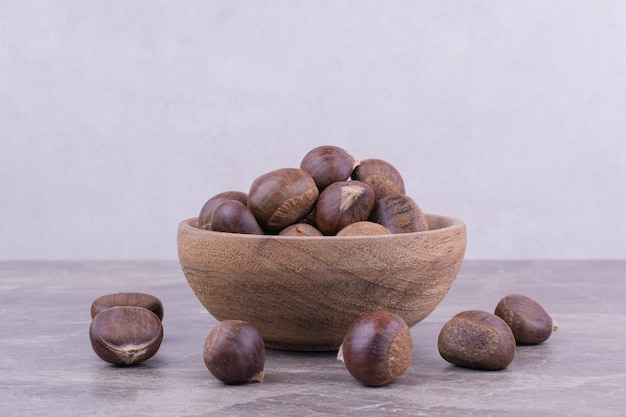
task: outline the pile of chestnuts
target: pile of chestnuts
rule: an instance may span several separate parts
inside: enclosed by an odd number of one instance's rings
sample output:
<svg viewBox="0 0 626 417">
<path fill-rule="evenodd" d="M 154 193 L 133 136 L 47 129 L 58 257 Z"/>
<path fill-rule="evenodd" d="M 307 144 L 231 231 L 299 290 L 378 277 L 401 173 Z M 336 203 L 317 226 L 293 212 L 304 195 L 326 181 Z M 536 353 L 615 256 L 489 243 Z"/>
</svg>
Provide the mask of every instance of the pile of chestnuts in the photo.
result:
<svg viewBox="0 0 626 417">
<path fill-rule="evenodd" d="M 374 235 L 418 232 L 428 230 L 426 217 L 417 203 L 405 194 L 404 180 L 396 168 L 387 162 L 379 159 L 358 160 L 344 149 L 334 146 L 319 146 L 309 151 L 302 160 L 299 168 L 282 168 L 264 174 L 254 180 L 248 192 L 226 191 L 213 196 L 202 206 L 198 218 L 198 228 L 212 231 L 261 235 L 272 234 L 295 236 L 331 236 Z M 521 294 L 509 294 L 498 303 L 494 313 L 477 310 L 462 311 L 443 325 L 438 338 L 438 350 L 443 359 L 458 366 L 483 370 L 498 370 L 506 368 L 513 360 L 517 344 L 537 344 L 547 340 L 557 325 L 537 302 Z M 163 339 L 163 306 L 160 300 L 152 295 L 140 293 L 120 293 L 101 296 L 92 303 L 89 335 L 93 349 L 100 358 L 113 364 L 130 365 L 147 360 L 157 352 Z M 367 386 L 383 386 L 396 379 L 408 369 L 413 355 L 413 342 L 409 327 L 401 317 L 390 312 L 378 311 L 369 314 L 356 321 L 347 331 L 337 355 L 354 379 Z M 265 345 L 261 334 L 249 323 L 239 320 L 222 320 L 211 330 L 205 341 L 203 355 L 205 365 L 214 377 L 226 384 L 243 384 L 263 381 L 265 373 Z"/>
<path fill-rule="evenodd" d="M 163 337 L 163 330 L 162 321 L 164 312 L 162 302 L 155 296 L 143 293 L 130 293 L 126 292 L 104 295 L 94 300 L 91 306 L 91 322 L 89 332 L 91 344 L 94 351 L 104 361 L 117 365 L 133 365 L 144 361 L 155 355 L 161 344 Z"/>
<path fill-rule="evenodd" d="M 343 149 L 335 146 L 319 146 L 309 151 L 303 158 L 299 168 L 282 168 L 264 174 L 253 181 L 248 193 L 240 191 L 225 191 L 213 196 L 202 206 L 198 218 L 198 227 L 202 229 L 223 232 L 251 234 L 271 234 L 301 236 L 366 235 L 415 232 L 428 230 L 426 217 L 417 203 L 406 194 L 403 178 L 394 166 L 380 159 L 368 159 L 360 161 Z"/>
</svg>

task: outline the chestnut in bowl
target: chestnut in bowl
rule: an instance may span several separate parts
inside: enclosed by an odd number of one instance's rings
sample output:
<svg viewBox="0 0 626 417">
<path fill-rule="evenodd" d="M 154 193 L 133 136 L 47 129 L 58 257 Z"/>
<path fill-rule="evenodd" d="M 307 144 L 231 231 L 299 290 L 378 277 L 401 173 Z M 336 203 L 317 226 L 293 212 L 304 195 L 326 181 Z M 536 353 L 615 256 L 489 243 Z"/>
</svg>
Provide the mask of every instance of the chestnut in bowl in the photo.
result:
<svg viewBox="0 0 626 417">
<path fill-rule="evenodd" d="M 427 317 L 443 299 L 453 283 L 462 264 L 466 246 L 466 226 L 462 220 L 440 215 L 426 214 L 430 230 L 418 232 L 364 236 L 290 236 L 234 234 L 199 229 L 197 217 L 179 222 L 177 238 L 179 260 L 187 282 L 202 305 L 218 320 L 244 320 L 259 330 L 267 347 L 287 350 L 310 351 L 338 350 L 347 330 L 358 319 L 369 313 L 382 310 L 397 314 L 411 327 Z"/>
</svg>

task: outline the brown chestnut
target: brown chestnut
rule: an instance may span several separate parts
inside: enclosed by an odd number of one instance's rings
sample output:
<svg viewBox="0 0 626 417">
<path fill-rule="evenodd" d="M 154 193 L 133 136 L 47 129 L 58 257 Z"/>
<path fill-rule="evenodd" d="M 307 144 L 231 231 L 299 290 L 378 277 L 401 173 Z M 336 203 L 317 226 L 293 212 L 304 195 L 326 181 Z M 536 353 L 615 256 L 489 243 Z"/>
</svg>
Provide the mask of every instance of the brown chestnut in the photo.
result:
<svg viewBox="0 0 626 417">
<path fill-rule="evenodd" d="M 332 183 L 349 179 L 352 172 L 358 161 L 349 153 L 343 149 L 336 146 L 320 146 L 313 149 L 306 154 L 301 162 L 300 168 L 304 170 L 310 174 L 314 180 L 320 192 Z"/>
<path fill-rule="evenodd" d="M 305 223 L 309 224 L 314 227 L 316 227 L 315 220 L 315 208 L 314 208 L 306 215 L 307 216 L 303 219 Z"/>
<path fill-rule="evenodd" d="M 278 231 L 303 218 L 311 211 L 319 194 L 318 189 L 311 175 L 302 169 L 290 168 L 284 168 L 269 172 L 257 178 L 252 184 L 248 196 L 248 206 L 263 229 L 269 231 Z"/>
<path fill-rule="evenodd" d="M 297 223 L 287 227 L 279 232 L 279 236 L 322 236 L 322 233 L 318 229 L 311 225 L 306 223 Z"/>
<path fill-rule="evenodd" d="M 369 185 L 375 191 L 376 200 L 390 195 L 399 194 L 405 194 L 405 188 L 403 178 L 397 169 L 392 165 L 384 160 L 376 159 L 367 159 L 362 161 L 355 168 L 351 176 L 353 179 L 361 181 Z"/>
<path fill-rule="evenodd" d="M 249 234 L 262 235 L 263 231 L 252 213 L 247 206 L 238 201 L 232 200 L 227 200 L 220 204 L 214 209 L 210 224 L 210 230 L 215 231 L 233 233 Z"/>
<path fill-rule="evenodd" d="M 406 323 L 399 315 L 389 312 L 381 311 L 366 315 L 351 326 L 345 335 L 337 356 L 338 360 L 343 361 L 350 374 L 357 380 L 367 386 L 380 386 L 388 384 L 405 372 L 411 362 L 413 350 L 412 336 Z"/>
<path fill-rule="evenodd" d="M 93 350 L 102 359 L 108 362 L 119 365 L 130 365 L 142 362 L 150 358 L 159 350 L 163 337 L 163 329 L 160 318 L 151 311 L 142 307 L 128 306 L 117 306 L 103 310 L 94 317 L 90 325 L 89 334 Z"/>
<path fill-rule="evenodd" d="M 393 233 L 404 233 L 424 231 L 428 229 L 427 219 L 424 213 L 414 200 L 408 196 L 403 194 L 397 194 L 380 198 L 375 204 L 369 220 L 383 225 Z"/>
<path fill-rule="evenodd" d="M 133 306 L 146 308 L 154 313 L 162 320 L 163 318 L 164 311 L 162 302 L 156 297 L 149 294 L 134 292 L 122 292 L 118 293 L 104 295 L 99 297 L 92 302 L 91 309 L 91 318 L 95 317 L 100 312 L 106 309 L 117 306 Z"/>
<path fill-rule="evenodd" d="M 264 341 L 256 328 L 244 321 L 238 320 L 225 320 L 220 322 L 211 330 L 205 342 L 203 355 L 205 364 L 209 371 L 219 380 L 227 384 L 237 384 L 257 382 L 262 382 L 264 377 L 265 353 Z"/>
<path fill-rule="evenodd" d="M 506 368 L 512 361 L 514 357 L 516 346 L 515 340 L 512 332 L 508 325 L 499 317 L 488 312 L 476 310 L 470 310 L 459 313 L 445 323 L 439 334 L 438 341 L 438 350 L 443 359 L 458 366 L 482 370 L 500 370 Z"/>
<path fill-rule="evenodd" d="M 211 230 L 211 222 L 214 211 L 221 203 L 232 200 L 237 201 L 247 206 L 247 194 L 239 191 L 226 191 L 218 194 L 206 201 L 200 211 L 198 219 L 198 227 L 202 229 Z"/>
<path fill-rule="evenodd" d="M 342 229 L 336 233 L 336 236 L 365 236 L 378 235 L 391 234 L 391 232 L 385 227 L 380 224 L 368 221 L 361 221 L 350 224 Z"/>
<path fill-rule="evenodd" d="M 336 182 L 328 186 L 320 195 L 315 207 L 315 223 L 318 229 L 325 235 L 334 235 L 340 230 L 350 224 L 356 222 L 366 220 L 370 214 L 374 203 L 374 192 L 367 184 L 355 180 Z"/>
<path fill-rule="evenodd" d="M 544 309 L 539 303 L 529 297 L 519 294 L 509 294 L 499 301 L 495 310 L 495 314 L 501 318 L 509 325 L 518 344 L 538 344 L 543 342 L 548 339 L 557 328 L 557 324 Z"/>
</svg>

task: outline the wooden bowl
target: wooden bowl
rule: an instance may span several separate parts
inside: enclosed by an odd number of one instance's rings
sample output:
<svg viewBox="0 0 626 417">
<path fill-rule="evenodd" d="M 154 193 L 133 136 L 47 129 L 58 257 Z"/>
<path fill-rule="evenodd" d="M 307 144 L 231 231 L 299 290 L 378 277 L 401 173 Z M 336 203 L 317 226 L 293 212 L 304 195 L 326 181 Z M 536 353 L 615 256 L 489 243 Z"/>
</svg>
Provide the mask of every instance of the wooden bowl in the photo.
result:
<svg viewBox="0 0 626 417">
<path fill-rule="evenodd" d="M 424 319 L 441 302 L 455 279 L 463 260 L 466 244 L 466 228 L 463 221 L 449 217 L 427 214 L 430 231 L 378 236 L 310 237 L 234 234 L 202 230 L 197 227 L 197 218 L 184 220 L 179 224 L 177 240 L 180 263 L 189 285 L 203 306 L 218 320 L 235 319 L 247 321 L 260 331 L 268 347 L 280 349 L 306 351 L 337 350 L 351 324 L 364 315 L 377 310 L 386 310 L 400 315 L 410 327 Z"/>
</svg>

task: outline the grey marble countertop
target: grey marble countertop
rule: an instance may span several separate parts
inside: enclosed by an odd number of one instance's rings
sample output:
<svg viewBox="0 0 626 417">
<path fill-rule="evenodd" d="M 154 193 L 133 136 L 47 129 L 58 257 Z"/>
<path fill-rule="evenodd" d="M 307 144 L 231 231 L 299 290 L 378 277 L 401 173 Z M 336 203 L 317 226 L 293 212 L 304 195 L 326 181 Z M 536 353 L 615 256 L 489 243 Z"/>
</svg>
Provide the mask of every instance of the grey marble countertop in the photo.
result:
<svg viewBox="0 0 626 417">
<path fill-rule="evenodd" d="M 203 365 L 202 352 L 204 340 L 216 322 L 194 297 L 177 262 L 119 262 L 0 262 L 0 416 L 294 416 L 535 416 L 623 416 L 626 405 L 626 338 L 625 291 L 626 261 L 466 261 L 449 294 L 431 315 L 412 329 L 415 349 L 411 367 L 391 385 L 370 389 L 356 382 L 332 353 L 305 353 L 268 350 L 264 383 L 229 387 L 215 380 Z M 501 297 L 514 292 L 527 295 L 540 302 L 559 324 L 559 330 L 545 343 L 535 346 L 518 346 L 513 363 L 504 371 L 488 372 L 464 369 L 450 365 L 439 356 L 436 345 L 437 336 L 444 322 L 460 311 L 471 309 L 493 310 Z M 88 336 L 91 302 L 100 295 L 121 291 L 141 291 L 156 295 L 165 303 L 164 340 L 157 355 L 142 364 L 127 368 L 111 366 L 98 358 L 91 348 Z"/>
</svg>

